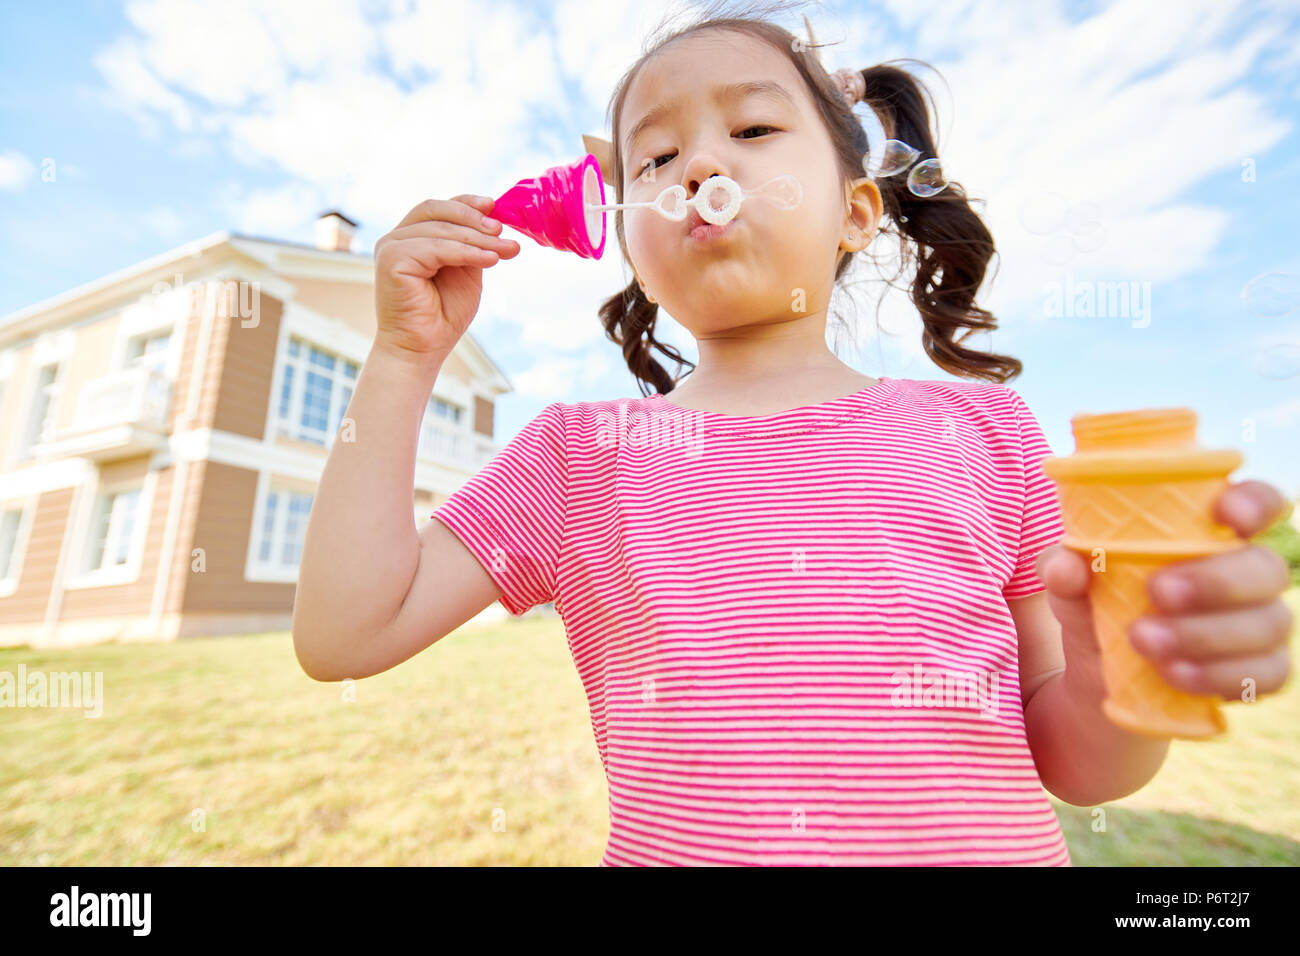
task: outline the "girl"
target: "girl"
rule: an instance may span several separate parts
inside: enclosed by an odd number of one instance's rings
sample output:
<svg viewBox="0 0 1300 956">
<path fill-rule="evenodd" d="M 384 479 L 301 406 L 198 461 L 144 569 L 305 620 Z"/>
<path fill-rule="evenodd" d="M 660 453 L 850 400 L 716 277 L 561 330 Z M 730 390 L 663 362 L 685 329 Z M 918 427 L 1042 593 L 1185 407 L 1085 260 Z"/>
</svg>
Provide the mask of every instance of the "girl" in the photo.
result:
<svg viewBox="0 0 1300 956">
<path fill-rule="evenodd" d="M 605 327 L 643 387 L 642 399 L 550 404 L 415 532 L 410 519 L 417 426 L 440 367 L 478 309 L 483 269 L 519 253 L 478 195 L 422 203 L 376 245 L 378 332 L 350 405 L 357 441 L 333 445 L 309 520 L 294 612 L 294 644 L 302 668 L 319 681 L 374 675 L 420 652 L 497 599 L 514 615 L 553 600 L 590 703 L 592 727 L 608 781 L 611 831 L 601 864 L 1069 864 L 1071 859 L 1045 788 L 1067 803 L 1090 806 L 1135 792 L 1161 767 L 1169 740 L 1136 736 L 1108 722 L 1087 595 L 1088 564 L 1055 544 L 1064 532 L 1053 486 L 1038 466 L 1051 451 L 1031 410 L 1004 382 L 1021 370 L 1016 359 L 969 349 L 955 333 L 995 327 L 994 317 L 973 304 L 994 244 L 957 185 L 922 200 L 893 177 L 878 184 L 861 175 L 866 138 L 840 86 L 789 32 L 758 18 L 703 19 L 659 43 L 626 73 L 612 100 L 614 190 L 620 202 L 648 201 L 672 183 L 694 195 L 711 175 L 729 175 L 747 188 L 792 173 L 804 189 L 796 211 L 750 201 L 717 237 L 639 210 L 617 218 L 617 238 L 635 279 L 599 309 Z M 1183 689 L 1235 696 L 1245 675 L 1264 693 L 1281 687 L 1288 671 L 1285 566 L 1273 552 L 1255 547 L 1162 573 L 1159 584 L 1184 582 L 1132 638 Z M 924 321 L 926 353 L 965 382 L 868 378 L 842 363 L 825 346 L 826 310 L 835 281 L 887 223 L 895 224 L 918 257 L 912 297 Z M 888 134 L 935 155 L 921 88 L 906 72 L 880 65 L 863 71 L 856 92 L 880 112 Z M 1283 509 L 1274 488 L 1246 482 L 1222 496 L 1222 519 L 1248 538 Z M 680 386 L 652 355 L 680 356 L 653 337 L 658 303 L 698 341 L 700 364 Z"/>
</svg>

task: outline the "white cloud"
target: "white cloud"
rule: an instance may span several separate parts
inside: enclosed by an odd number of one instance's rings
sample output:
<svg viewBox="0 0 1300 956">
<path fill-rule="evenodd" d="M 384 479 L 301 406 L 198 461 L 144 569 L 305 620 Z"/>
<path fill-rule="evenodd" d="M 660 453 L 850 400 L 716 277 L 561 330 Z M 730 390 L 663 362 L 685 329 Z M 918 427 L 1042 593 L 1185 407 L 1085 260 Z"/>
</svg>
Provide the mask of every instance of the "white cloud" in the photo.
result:
<svg viewBox="0 0 1300 956">
<path fill-rule="evenodd" d="M 318 190 L 304 183 L 291 183 L 283 186 L 249 191 L 241 183 L 233 182 L 225 185 L 219 192 L 222 202 L 238 212 L 230 227 L 233 231 L 255 236 L 305 242 L 312 242 L 312 223 L 325 207 L 324 199 Z"/>
<path fill-rule="evenodd" d="M 16 150 L 6 150 L 0 153 L 0 190 L 18 191 L 24 188 L 34 175 L 36 167 L 26 155 Z"/>
<path fill-rule="evenodd" d="M 187 132 L 194 128 L 194 119 L 186 100 L 170 88 L 147 65 L 140 44 L 133 38 L 123 36 L 95 56 L 93 62 L 108 83 L 108 88 L 102 95 L 105 106 L 124 110 L 135 118 L 147 135 L 157 137 L 162 131 L 155 113 L 164 114 L 178 131 Z"/>
<path fill-rule="evenodd" d="M 180 215 L 170 206 L 157 206 L 145 213 L 143 219 L 148 228 L 161 238 L 165 240 L 174 240 L 182 237 L 184 222 Z"/>
<path fill-rule="evenodd" d="M 519 395 L 554 400 L 556 396 L 566 396 L 574 393 L 583 394 L 588 392 L 588 386 L 607 374 L 611 366 L 610 358 L 604 352 L 580 356 L 559 356 L 545 359 L 520 372 L 512 372 L 509 376 Z"/>
<path fill-rule="evenodd" d="M 1265 409 L 1256 413 L 1255 417 L 1266 424 L 1280 428 L 1289 428 L 1300 426 L 1300 399 L 1293 399 Z"/>
</svg>

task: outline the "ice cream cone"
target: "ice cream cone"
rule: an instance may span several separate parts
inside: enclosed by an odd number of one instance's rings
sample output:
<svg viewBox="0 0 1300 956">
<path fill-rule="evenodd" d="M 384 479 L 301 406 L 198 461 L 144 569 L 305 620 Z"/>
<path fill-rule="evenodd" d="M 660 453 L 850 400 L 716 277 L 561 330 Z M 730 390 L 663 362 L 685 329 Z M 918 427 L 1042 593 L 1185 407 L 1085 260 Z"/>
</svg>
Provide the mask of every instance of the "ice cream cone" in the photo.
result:
<svg viewBox="0 0 1300 956">
<path fill-rule="evenodd" d="M 602 256 L 606 237 L 605 212 L 588 210 L 587 204 L 604 205 L 604 184 L 597 158 L 589 153 L 578 161 L 549 168 L 537 177 L 520 181 L 495 201 L 491 216 L 529 236 L 540 244 L 575 253 L 583 257 L 598 259 Z"/>
<path fill-rule="evenodd" d="M 1158 612 L 1148 598 L 1147 581 L 1152 572 L 1169 563 L 1247 546 L 1234 531 L 1213 519 L 1214 502 L 1227 487 L 1227 475 L 1241 464 L 1244 456 L 1234 450 L 1209 450 L 1195 444 L 1196 414 L 1188 408 L 1172 408 L 1074 416 L 1071 422 L 1077 446 L 1075 455 L 1044 459 L 1043 471 L 1056 482 L 1066 530 L 1062 543 L 1089 558 L 1093 572 L 1089 587 L 1107 694 L 1102 709 L 1116 725 L 1150 736 L 1196 739 L 1219 735 L 1228 729 L 1216 695 L 1192 695 L 1167 684 L 1158 669 L 1130 643 L 1129 627 L 1136 618 Z"/>
</svg>

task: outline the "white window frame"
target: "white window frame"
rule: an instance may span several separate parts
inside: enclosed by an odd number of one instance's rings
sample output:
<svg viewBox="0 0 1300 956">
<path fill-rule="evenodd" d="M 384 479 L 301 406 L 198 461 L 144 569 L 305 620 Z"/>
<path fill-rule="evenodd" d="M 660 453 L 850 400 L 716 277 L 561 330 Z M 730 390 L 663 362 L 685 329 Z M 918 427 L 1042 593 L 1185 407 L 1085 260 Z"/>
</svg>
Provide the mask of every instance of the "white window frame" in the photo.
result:
<svg viewBox="0 0 1300 956">
<path fill-rule="evenodd" d="M 140 364 L 140 357 L 133 355 L 137 342 L 144 342 L 165 335 L 170 336 L 167 348 L 156 353 L 157 358 L 146 361 L 174 380 L 178 374 L 180 353 L 178 340 L 183 333 L 194 296 L 191 286 L 182 284 L 179 274 L 172 286 L 164 281 L 154 287 L 160 291 L 141 296 L 139 300 L 123 308 L 109 367 L 111 371 L 121 371 Z"/>
<path fill-rule="evenodd" d="M 463 405 L 436 394 L 431 394 L 421 420 L 417 443 L 417 458 L 428 461 L 444 463 L 449 462 L 464 464 L 472 461 L 471 430 L 468 426 L 469 410 Z M 453 451 L 442 454 L 437 453 L 433 436 L 438 434 L 440 427 L 450 432 L 452 441 L 463 448 L 462 455 Z M 455 417 L 439 415 L 437 411 L 439 406 L 456 411 Z"/>
<path fill-rule="evenodd" d="M 274 391 L 271 397 L 271 416 L 274 436 L 310 443 L 322 448 L 331 447 L 338 433 L 343 415 L 350 401 L 360 374 L 361 363 L 338 351 L 324 346 L 303 335 L 293 333 L 286 337 L 285 346 L 277 362 Z M 330 379 L 330 402 L 325 430 L 318 432 L 303 425 L 302 418 L 308 371 Z M 334 369 L 326 369 L 310 360 L 312 349 L 331 358 L 335 361 Z M 286 375 L 290 369 L 288 410 L 282 414 Z M 292 354 L 294 345 L 298 345 L 298 355 Z M 350 366 L 353 371 L 350 377 L 346 371 Z"/>
<path fill-rule="evenodd" d="M 296 582 L 301 562 L 292 566 L 285 565 L 282 560 L 292 496 L 304 496 L 310 499 L 307 510 L 302 516 L 301 534 L 305 543 L 306 525 L 315 496 L 315 489 L 299 481 L 289 480 L 260 471 L 251 526 L 245 572 L 245 580 L 273 582 Z M 264 561 L 261 556 L 271 493 L 278 496 L 270 537 L 270 558 Z"/>
<path fill-rule="evenodd" d="M 176 344 L 174 330 L 170 328 L 163 328 L 149 332 L 128 336 L 125 341 L 122 362 L 123 369 L 147 366 L 152 367 L 171 377 L 172 359 Z M 148 344 L 164 337 L 168 339 L 167 346 L 148 352 Z"/>
<path fill-rule="evenodd" d="M 28 461 L 35 457 L 34 450 L 41 442 L 53 440 L 61 394 L 63 390 L 66 362 L 62 360 L 38 363 L 32 366 L 33 374 L 28 391 L 28 397 L 16 436 L 17 442 L 13 457 L 14 461 Z M 49 399 L 41 424 L 36 425 L 36 404 L 42 389 L 48 393 Z M 54 368 L 53 379 L 46 386 L 40 383 L 47 368 Z"/>
<path fill-rule="evenodd" d="M 24 559 L 26 554 L 31 525 L 35 510 L 36 499 L 28 497 L 24 499 L 16 499 L 0 502 L 0 521 L 9 512 L 14 511 L 20 514 L 5 576 L 0 579 L 0 597 L 9 596 L 15 592 L 21 577 Z"/>
<path fill-rule="evenodd" d="M 92 494 L 86 495 L 81 514 L 77 516 L 74 552 L 69 563 L 69 579 L 65 581 L 64 589 L 77 589 L 110 586 L 134 582 L 139 579 L 148 530 L 157 471 L 151 468 L 143 478 L 123 479 L 111 482 L 98 481 Z M 122 565 L 105 568 L 88 569 L 91 545 L 90 540 L 110 496 L 132 490 L 139 491 L 126 562 Z"/>
</svg>

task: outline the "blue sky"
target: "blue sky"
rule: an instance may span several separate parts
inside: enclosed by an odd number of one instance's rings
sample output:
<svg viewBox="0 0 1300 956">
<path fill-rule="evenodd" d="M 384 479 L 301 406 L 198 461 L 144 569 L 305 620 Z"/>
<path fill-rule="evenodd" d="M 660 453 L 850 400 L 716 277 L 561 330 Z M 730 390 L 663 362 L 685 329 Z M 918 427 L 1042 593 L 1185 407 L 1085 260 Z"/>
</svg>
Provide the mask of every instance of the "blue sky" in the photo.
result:
<svg viewBox="0 0 1300 956">
<path fill-rule="evenodd" d="M 943 79 L 922 75 L 936 93 L 943 169 L 977 198 L 999 248 L 998 272 L 980 299 L 1002 323 L 984 345 L 1021 358 L 1026 371 L 1009 384 L 1025 397 L 1059 455 L 1073 449 L 1068 420 L 1075 413 L 1185 404 L 1199 412 L 1202 444 L 1240 448 L 1247 461 L 1233 478 L 1259 477 L 1300 498 L 1300 373 L 1278 378 L 1275 365 L 1300 351 L 1300 249 L 1295 225 L 1300 176 L 1300 3 L 909 2 L 806 4 L 827 68 L 860 67 L 907 55 L 933 63 Z M 362 223 L 356 248 L 366 250 L 421 199 L 470 192 L 498 195 L 519 179 L 581 155 L 581 134 L 603 135 L 609 93 L 667 7 L 660 2 L 592 3 L 230 2 L 149 0 L 128 3 L 4 4 L 0 15 L 0 316 L 223 228 L 306 242 L 316 213 L 337 206 Z M 520 257 L 489 270 L 474 332 L 518 388 L 499 403 L 498 438 L 503 442 L 550 401 L 598 400 L 639 394 L 596 319 L 597 304 L 632 278 L 613 245 L 598 263 L 525 242 Z M 862 268 L 857 296 L 832 303 L 856 324 L 859 343 L 840 355 L 868 375 L 949 379 L 922 354 L 916 313 L 902 295 L 885 293 L 877 330 L 873 275 Z M 1053 310 L 1054 297 L 1119 284 L 1138 294 L 1124 310 Z M 1291 276 L 1283 307 L 1253 309 L 1240 295 L 1248 281 L 1271 272 Z M 664 315 L 665 336 L 694 358 L 690 336 Z M 1259 373 L 1260 355 L 1267 355 L 1273 378 Z M 782 25 L 802 32 L 797 13 Z"/>
</svg>

